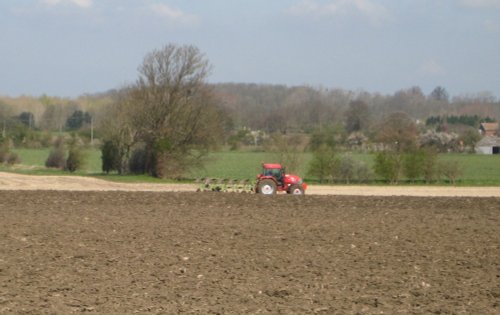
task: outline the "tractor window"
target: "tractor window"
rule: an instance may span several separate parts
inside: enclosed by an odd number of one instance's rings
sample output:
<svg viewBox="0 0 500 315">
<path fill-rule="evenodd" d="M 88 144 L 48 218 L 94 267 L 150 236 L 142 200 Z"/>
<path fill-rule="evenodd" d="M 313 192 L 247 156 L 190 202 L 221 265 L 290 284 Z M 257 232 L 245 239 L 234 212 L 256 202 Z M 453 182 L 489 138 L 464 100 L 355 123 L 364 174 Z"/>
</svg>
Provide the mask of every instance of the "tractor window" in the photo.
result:
<svg viewBox="0 0 500 315">
<path fill-rule="evenodd" d="M 282 170 L 280 169 L 264 169 L 263 174 L 266 176 L 270 176 L 274 177 L 279 180 L 282 176 Z"/>
<path fill-rule="evenodd" d="M 276 177 L 276 179 L 280 184 L 283 178 L 283 170 L 281 169 L 273 169 L 273 174 L 272 174 L 275 179 Z"/>
<path fill-rule="evenodd" d="M 272 176 L 273 176 L 278 179 L 281 177 L 281 171 L 278 169 L 272 169 Z"/>
</svg>

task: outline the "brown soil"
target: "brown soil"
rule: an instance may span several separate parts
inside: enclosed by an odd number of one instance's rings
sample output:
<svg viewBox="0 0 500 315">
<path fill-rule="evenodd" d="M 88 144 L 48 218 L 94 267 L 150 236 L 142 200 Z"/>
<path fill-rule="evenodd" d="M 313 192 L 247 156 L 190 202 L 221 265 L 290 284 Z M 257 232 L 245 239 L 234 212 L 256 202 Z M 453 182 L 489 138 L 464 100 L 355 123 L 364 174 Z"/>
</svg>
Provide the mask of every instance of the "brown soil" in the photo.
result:
<svg viewBox="0 0 500 315">
<path fill-rule="evenodd" d="M 40 191 L 0 191 L 0 314 L 68 314 L 85 312 L 91 314 L 499 314 L 500 307 L 500 198 L 439 197 L 313 196 L 284 196 L 266 197 L 252 194 L 220 193 Z"/>
</svg>

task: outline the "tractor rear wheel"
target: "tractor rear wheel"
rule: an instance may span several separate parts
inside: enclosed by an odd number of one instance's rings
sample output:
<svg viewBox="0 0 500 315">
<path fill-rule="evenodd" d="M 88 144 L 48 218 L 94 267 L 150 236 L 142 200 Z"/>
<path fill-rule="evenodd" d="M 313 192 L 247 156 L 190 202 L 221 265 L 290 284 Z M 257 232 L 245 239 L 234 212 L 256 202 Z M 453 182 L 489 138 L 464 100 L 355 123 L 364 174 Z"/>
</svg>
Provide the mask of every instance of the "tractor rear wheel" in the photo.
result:
<svg viewBox="0 0 500 315">
<path fill-rule="evenodd" d="M 304 190 L 302 186 L 298 185 L 291 185 L 288 191 L 289 194 L 298 195 L 304 195 Z"/>
<path fill-rule="evenodd" d="M 258 193 L 266 195 L 272 195 L 276 193 L 276 188 L 277 190 L 276 184 L 273 180 L 269 179 L 264 179 L 258 183 Z"/>
</svg>

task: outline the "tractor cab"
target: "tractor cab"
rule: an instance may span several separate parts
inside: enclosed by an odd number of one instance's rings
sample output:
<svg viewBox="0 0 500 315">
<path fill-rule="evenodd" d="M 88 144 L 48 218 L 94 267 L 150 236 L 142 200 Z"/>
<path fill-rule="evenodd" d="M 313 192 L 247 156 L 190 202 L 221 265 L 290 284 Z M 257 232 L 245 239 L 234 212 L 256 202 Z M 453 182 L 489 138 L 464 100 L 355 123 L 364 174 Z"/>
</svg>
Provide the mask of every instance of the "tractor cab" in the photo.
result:
<svg viewBox="0 0 500 315">
<path fill-rule="evenodd" d="M 286 174 L 285 169 L 281 164 L 263 163 L 262 166 L 262 172 L 257 177 L 257 181 L 255 189 L 256 193 L 267 194 L 274 194 L 278 192 L 285 192 L 289 194 L 293 194 L 302 195 L 307 187 L 300 177 L 292 174 Z"/>
<path fill-rule="evenodd" d="M 262 173 L 265 177 L 273 177 L 277 182 L 282 184 L 283 178 L 285 174 L 285 169 L 279 164 L 263 164 L 263 168 Z"/>
</svg>

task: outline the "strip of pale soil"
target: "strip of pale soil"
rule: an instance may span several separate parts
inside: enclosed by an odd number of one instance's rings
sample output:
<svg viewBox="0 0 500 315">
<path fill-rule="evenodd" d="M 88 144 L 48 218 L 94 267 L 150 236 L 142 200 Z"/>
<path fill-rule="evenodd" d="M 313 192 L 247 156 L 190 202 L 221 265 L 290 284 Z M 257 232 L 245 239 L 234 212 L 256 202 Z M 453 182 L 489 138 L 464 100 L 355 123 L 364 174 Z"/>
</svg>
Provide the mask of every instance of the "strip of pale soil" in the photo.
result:
<svg viewBox="0 0 500 315">
<path fill-rule="evenodd" d="M 162 184 L 140 183 L 120 183 L 107 181 L 90 177 L 66 176 L 34 176 L 0 172 L 0 190 L 53 190 L 76 191 L 153 191 L 184 192 L 195 191 L 199 187 L 194 184 Z M 451 197 L 455 196 L 476 197 L 500 197 L 500 187 L 465 187 L 443 186 L 336 186 L 310 185 L 306 193 L 312 195 L 349 195 L 372 196 L 440 196 Z"/>
</svg>

